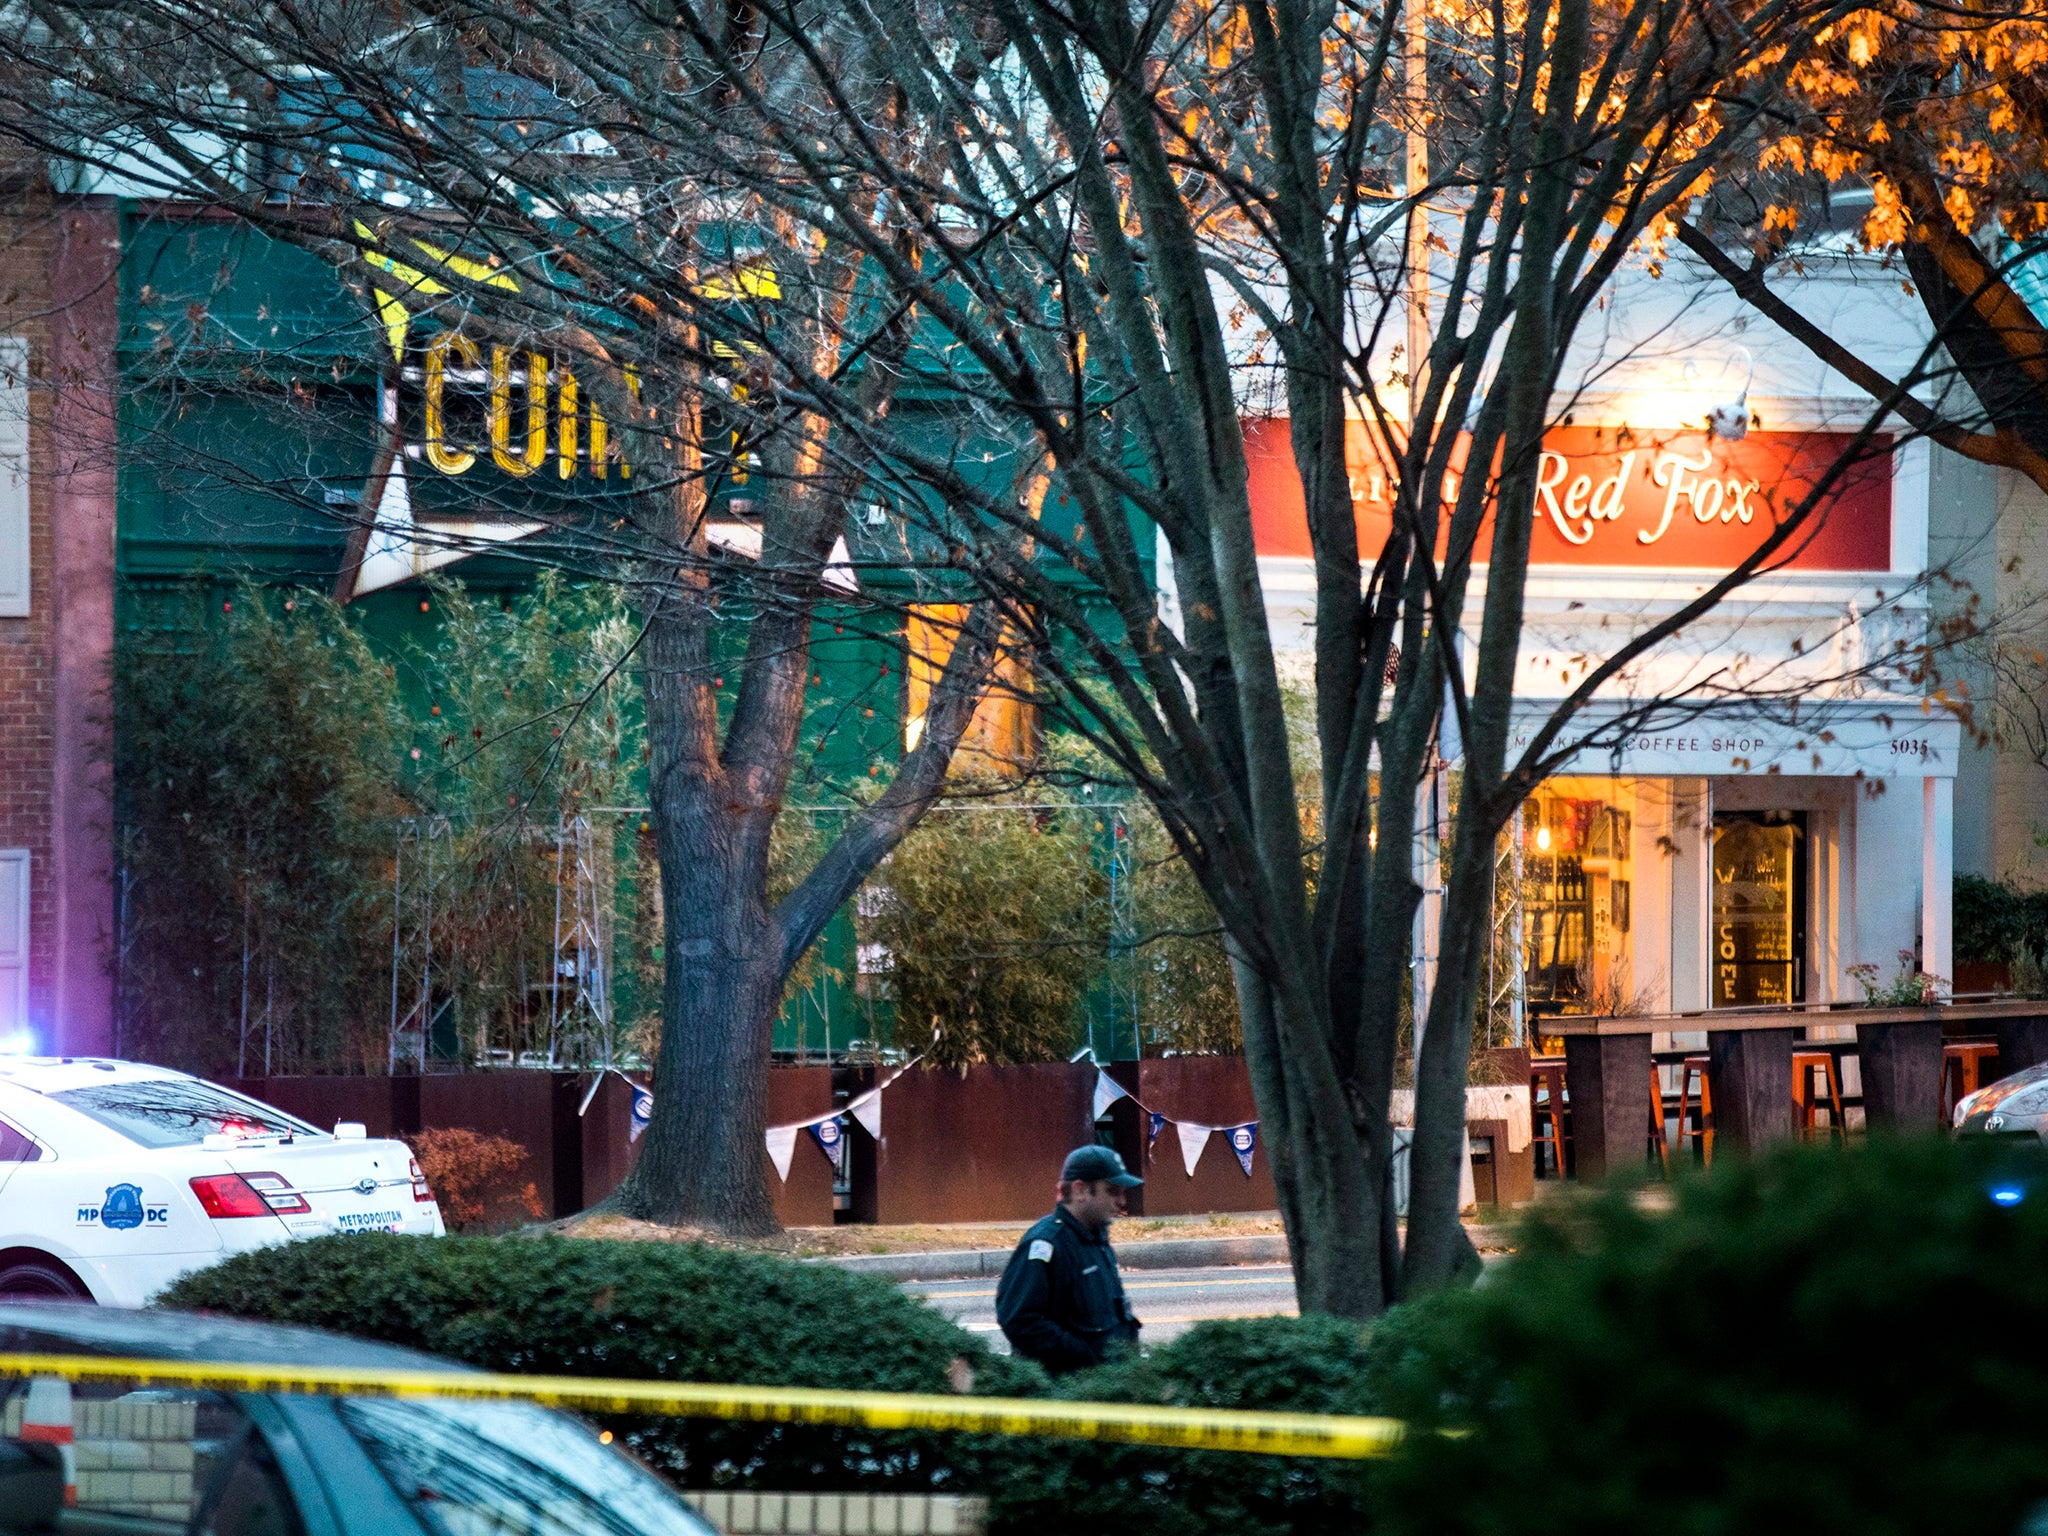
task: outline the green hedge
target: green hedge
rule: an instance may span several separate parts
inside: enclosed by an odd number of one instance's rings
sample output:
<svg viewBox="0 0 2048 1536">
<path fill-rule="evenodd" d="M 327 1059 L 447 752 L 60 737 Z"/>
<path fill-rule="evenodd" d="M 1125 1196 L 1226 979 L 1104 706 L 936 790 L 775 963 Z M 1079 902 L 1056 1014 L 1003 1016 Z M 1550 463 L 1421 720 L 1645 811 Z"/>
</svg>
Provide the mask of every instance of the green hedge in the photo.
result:
<svg viewBox="0 0 2048 1536">
<path fill-rule="evenodd" d="M 762 1488 L 884 1487 L 987 1492 L 997 1531 L 1035 1536 L 1180 1536 L 1184 1533 L 1589 1536 L 1797 1531 L 1810 1536 L 1965 1530 L 2005 1536 L 2048 1485 L 2048 1153 L 1934 1140 L 1786 1148 L 1752 1162 L 1730 1157 L 1653 1205 L 1627 1189 L 1561 1195 L 1530 1214 L 1515 1257 L 1476 1288 L 1399 1308 L 1370 1331 L 1324 1317 L 1207 1324 L 1148 1354 L 1059 1380 L 1058 1393 L 1080 1399 L 1398 1415 L 1414 1427 L 1401 1456 L 1364 1465 L 1023 1439 L 897 1436 L 667 1421 L 615 1425 L 649 1460 L 689 1486 L 743 1481 Z M 240 1256 L 178 1284 L 166 1303 L 343 1329 L 510 1370 L 944 1392 L 951 1361 L 968 1359 L 980 1393 L 1046 1393 L 1048 1383 L 882 1281 L 826 1267 L 687 1245 L 369 1236 L 331 1239 Z"/>
<path fill-rule="evenodd" d="M 975 1469 L 991 1500 L 991 1522 L 998 1531 L 1054 1536 L 1195 1536 L 1287 1536 L 1364 1530 L 1368 1523 L 1367 1467 L 1360 1463 L 1222 1453 L 1192 1453 L 1086 1442 L 1018 1439 Z M 1379 1412 L 1368 1374 L 1367 1330 L 1327 1315 L 1203 1323 L 1151 1353 L 1058 1379 L 1058 1395 L 1075 1399 L 1231 1409 L 1350 1414 Z"/>
<path fill-rule="evenodd" d="M 1045 1390 L 1038 1368 L 1000 1356 L 943 1316 L 884 1281 L 835 1268 L 693 1244 L 363 1234 L 331 1237 L 244 1253 L 179 1281 L 158 1304 L 312 1326 L 405 1345 L 500 1371 L 915 1392 L 947 1392 L 952 1361 L 966 1359 L 979 1393 L 1021 1395 Z M 947 1489 L 960 1485 L 958 1438 L 666 1418 L 610 1421 L 640 1455 L 687 1487 L 747 1482 L 764 1487 Z"/>
<path fill-rule="evenodd" d="M 1784 1150 L 1752 1162 L 1724 1158 L 1710 1177 L 1682 1183 L 1668 1215 L 1646 1209 L 1623 1190 L 1541 1211 L 1525 1228 L 1518 1254 L 1493 1284 L 1393 1314 L 1375 1334 L 1367 1393 L 1413 1426 L 1407 1453 L 1374 1473 L 1373 1501 L 1379 1529 L 1436 1536 L 1506 1532 L 1520 1536 L 1797 1531 L 1806 1536 L 1951 1531 L 2011 1533 L 2030 1502 L 2048 1496 L 2048 1170 L 2041 1155 L 1929 1140 Z M 2015 1206 L 1994 1202 L 1994 1188 L 2022 1196 Z"/>
</svg>

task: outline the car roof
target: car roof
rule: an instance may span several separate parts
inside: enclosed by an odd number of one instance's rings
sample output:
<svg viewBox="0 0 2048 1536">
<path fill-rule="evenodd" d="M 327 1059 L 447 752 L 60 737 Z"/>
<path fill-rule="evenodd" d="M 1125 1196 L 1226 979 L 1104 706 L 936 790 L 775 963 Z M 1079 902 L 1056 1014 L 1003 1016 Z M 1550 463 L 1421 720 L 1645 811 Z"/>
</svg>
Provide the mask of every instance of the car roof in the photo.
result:
<svg viewBox="0 0 2048 1536">
<path fill-rule="evenodd" d="M 245 1362 L 254 1364 L 380 1368 L 394 1370 L 470 1370 L 474 1367 L 397 1346 L 355 1339 L 315 1329 L 168 1310 L 108 1308 L 72 1302 L 0 1303 L 0 1351 L 86 1354 L 200 1362 Z"/>
<path fill-rule="evenodd" d="M 108 1058 L 0 1056 L 0 1080 L 44 1094 L 97 1084 L 165 1080 L 195 1081 L 190 1075 L 162 1067 Z"/>
</svg>

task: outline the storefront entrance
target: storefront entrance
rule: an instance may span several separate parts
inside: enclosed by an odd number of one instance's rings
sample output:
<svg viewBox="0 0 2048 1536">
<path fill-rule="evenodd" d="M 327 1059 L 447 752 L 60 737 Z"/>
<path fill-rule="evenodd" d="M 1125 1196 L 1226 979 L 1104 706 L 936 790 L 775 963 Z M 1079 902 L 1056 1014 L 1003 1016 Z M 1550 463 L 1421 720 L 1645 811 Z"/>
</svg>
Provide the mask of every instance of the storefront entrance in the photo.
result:
<svg viewBox="0 0 2048 1536">
<path fill-rule="evenodd" d="M 1711 923 L 1712 943 L 1711 1006 L 1718 1008 L 1780 1005 L 1804 1001 L 1807 933 L 1807 819 L 1804 811 L 1718 811 L 1713 817 Z"/>
</svg>

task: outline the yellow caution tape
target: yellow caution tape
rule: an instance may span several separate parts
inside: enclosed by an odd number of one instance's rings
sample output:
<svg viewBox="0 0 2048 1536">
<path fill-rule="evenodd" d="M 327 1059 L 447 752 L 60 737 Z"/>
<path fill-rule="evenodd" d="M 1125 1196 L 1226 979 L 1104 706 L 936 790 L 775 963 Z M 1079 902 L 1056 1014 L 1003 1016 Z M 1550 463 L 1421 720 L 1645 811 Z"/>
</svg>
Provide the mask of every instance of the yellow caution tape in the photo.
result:
<svg viewBox="0 0 2048 1536">
<path fill-rule="evenodd" d="M 72 1382 L 103 1381 L 254 1392 L 531 1402 L 554 1408 L 604 1414 L 644 1414 L 901 1430 L 931 1430 L 1087 1439 L 1194 1449 L 1357 1460 L 1389 1455 L 1401 1442 L 1403 1423 L 1385 1418 L 888 1393 L 472 1372 L 174 1361 L 61 1354 L 0 1353 L 0 1376 L 55 1376 Z"/>
</svg>

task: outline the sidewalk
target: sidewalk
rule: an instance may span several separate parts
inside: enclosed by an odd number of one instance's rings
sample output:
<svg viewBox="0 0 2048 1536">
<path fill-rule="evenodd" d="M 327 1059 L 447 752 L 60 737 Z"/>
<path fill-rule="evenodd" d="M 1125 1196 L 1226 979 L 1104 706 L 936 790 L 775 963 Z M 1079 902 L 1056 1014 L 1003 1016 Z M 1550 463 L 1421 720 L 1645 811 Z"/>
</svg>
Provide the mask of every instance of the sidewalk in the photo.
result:
<svg viewBox="0 0 2048 1536">
<path fill-rule="evenodd" d="M 791 1229 L 799 1257 L 897 1281 L 941 1281 L 1000 1276 L 1028 1222 L 954 1227 L 850 1227 Z M 1120 1267 L 1126 1271 L 1191 1269 L 1289 1262 L 1288 1246 L 1277 1212 L 1233 1216 L 1120 1220 L 1111 1232 Z M 1465 1223 L 1475 1247 L 1484 1255 L 1509 1252 L 1512 1222 Z M 823 1240 L 828 1233 L 837 1252 L 805 1252 L 808 1240 Z M 849 1239 L 861 1242 L 866 1252 L 844 1252 Z"/>
<path fill-rule="evenodd" d="M 585 1238 L 643 1241 L 708 1240 L 730 1246 L 761 1248 L 808 1262 L 823 1263 L 900 1282 L 961 1280 L 1000 1276 L 1029 1221 L 897 1226 L 847 1225 L 790 1228 L 781 1239 L 765 1243 L 739 1242 L 684 1228 L 670 1228 L 608 1215 L 575 1218 L 540 1229 Z M 1283 1227 L 1276 1211 L 1224 1215 L 1122 1219 L 1111 1231 L 1121 1269 L 1129 1270 L 1171 1270 L 1286 1263 L 1289 1256 Z M 1486 1223 L 1466 1221 L 1466 1229 L 1481 1255 L 1500 1255 L 1512 1251 L 1513 1213 L 1504 1214 Z"/>
</svg>

